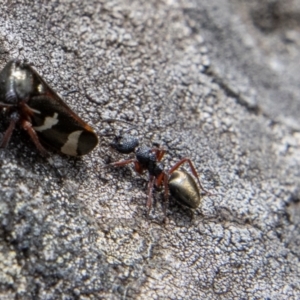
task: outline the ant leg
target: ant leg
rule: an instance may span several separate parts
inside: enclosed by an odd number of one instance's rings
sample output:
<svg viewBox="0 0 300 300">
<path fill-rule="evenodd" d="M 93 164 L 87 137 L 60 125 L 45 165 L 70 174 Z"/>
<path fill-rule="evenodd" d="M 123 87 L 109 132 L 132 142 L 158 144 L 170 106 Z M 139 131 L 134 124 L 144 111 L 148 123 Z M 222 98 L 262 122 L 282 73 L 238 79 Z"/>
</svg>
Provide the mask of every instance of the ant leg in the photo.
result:
<svg viewBox="0 0 300 300">
<path fill-rule="evenodd" d="M 166 215 L 167 208 L 169 203 L 169 191 L 168 182 L 169 178 L 167 177 L 169 177 L 165 172 L 164 174 L 164 194 L 165 200 L 163 209 L 164 213 L 165 219 L 167 218 Z"/>
<path fill-rule="evenodd" d="M 41 155 L 45 157 L 49 156 L 49 154 L 46 149 L 42 146 L 37 135 L 36 131 L 32 128 L 32 124 L 28 121 L 24 120 L 23 119 L 21 125 L 23 129 L 27 131 L 30 137 L 39 151 L 40 151 Z"/>
<path fill-rule="evenodd" d="M 133 163 L 137 160 L 134 159 L 127 159 L 129 160 L 124 160 L 111 163 L 106 166 L 106 167 L 111 166 L 117 167 L 124 166 L 128 164 Z"/>
<path fill-rule="evenodd" d="M 5 132 L 1 143 L 0 146 L 0 148 L 6 148 L 9 142 L 16 125 L 20 118 L 20 116 L 17 112 L 13 112 L 10 117 L 10 122 L 9 126 Z"/>
<path fill-rule="evenodd" d="M 167 173 L 163 172 L 156 178 L 155 184 L 157 188 L 158 187 L 163 183 L 164 187 L 164 196 L 165 200 L 163 206 L 163 213 L 164 211 L 165 220 L 167 219 L 166 216 L 166 211 L 168 206 L 169 200 L 169 190 L 168 183 L 169 177 Z"/>
<path fill-rule="evenodd" d="M 157 161 L 159 162 L 161 161 L 163 157 L 166 152 L 166 150 L 162 148 L 161 148 L 157 147 L 159 148 L 153 148 L 152 147 L 151 152 L 154 152 L 156 156 Z"/>
<path fill-rule="evenodd" d="M 189 165 L 193 174 L 197 179 L 199 185 L 202 190 L 208 195 L 214 196 L 212 195 L 215 195 L 209 192 L 210 191 L 205 190 L 200 181 L 199 177 L 193 164 L 189 158 L 183 158 L 172 167 L 169 171 L 169 175 L 173 173 L 176 170 L 183 164 L 187 162 Z"/>
<path fill-rule="evenodd" d="M 103 167 L 103 169 L 108 167 L 111 166 L 115 167 L 119 167 L 127 165 L 131 163 L 134 163 L 136 173 L 142 174 L 144 170 L 140 163 L 135 159 L 127 159 L 129 160 L 124 160 L 115 162 L 108 164 L 107 165 Z"/>
<path fill-rule="evenodd" d="M 143 174 L 144 170 L 143 166 L 136 160 L 134 162 L 135 167 L 135 171 L 139 174 Z"/>
<path fill-rule="evenodd" d="M 163 157 L 166 152 L 166 150 L 164 149 L 160 149 L 160 150 L 157 154 L 157 160 L 160 161 L 161 161 Z"/>
<path fill-rule="evenodd" d="M 155 181 L 155 177 L 152 175 L 149 176 L 148 191 L 148 197 L 146 205 L 148 209 L 148 210 L 147 214 L 149 218 L 149 216 L 152 205 L 153 200 L 152 195 L 154 185 Z"/>
</svg>

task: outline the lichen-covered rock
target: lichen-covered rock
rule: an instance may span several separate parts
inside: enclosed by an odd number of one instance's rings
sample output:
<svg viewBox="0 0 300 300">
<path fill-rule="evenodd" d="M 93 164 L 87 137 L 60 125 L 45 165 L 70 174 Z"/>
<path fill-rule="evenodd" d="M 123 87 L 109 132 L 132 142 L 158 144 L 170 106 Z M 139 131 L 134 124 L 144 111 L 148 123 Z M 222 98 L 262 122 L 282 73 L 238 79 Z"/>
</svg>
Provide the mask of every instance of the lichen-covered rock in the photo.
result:
<svg viewBox="0 0 300 300">
<path fill-rule="evenodd" d="M 291 6 L 282 5 L 279 1 L 183 1 L 67 1 L 35 1 L 31 3 L 16 0 L 0 2 L 0 67 L 13 58 L 27 59 L 77 114 L 94 127 L 100 138 L 100 144 L 92 153 L 79 159 L 63 157 L 53 153 L 50 159 L 42 158 L 24 131 L 16 130 L 7 149 L 0 149 L 0 299 L 261 299 L 300 299 L 299 275 L 300 183 L 299 85 L 299 8 L 293 0 L 288 1 Z M 182 157 L 191 157 L 205 187 L 217 195 L 204 197 L 192 220 L 189 212 L 171 200 L 168 210 L 168 223 L 164 226 L 162 209 L 163 193 L 154 191 L 156 205 L 147 219 L 146 208 L 148 175 L 138 176 L 131 167 L 103 168 L 106 163 L 127 158 L 112 151 L 109 146 L 113 134 L 119 134 L 126 131 L 136 135 L 146 146 L 158 141 L 168 152 L 164 160 L 166 170 Z M 1 114 L 0 133 L 4 132 L 8 124 Z M 109 122 L 104 119 L 119 119 L 127 122 Z"/>
</svg>

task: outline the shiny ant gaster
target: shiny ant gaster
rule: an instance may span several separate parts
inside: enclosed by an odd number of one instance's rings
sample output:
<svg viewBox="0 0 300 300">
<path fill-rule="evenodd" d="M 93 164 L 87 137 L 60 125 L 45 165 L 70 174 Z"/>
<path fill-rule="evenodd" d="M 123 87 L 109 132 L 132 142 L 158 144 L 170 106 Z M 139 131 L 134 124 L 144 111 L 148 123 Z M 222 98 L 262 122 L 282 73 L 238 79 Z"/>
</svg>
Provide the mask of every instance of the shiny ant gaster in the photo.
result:
<svg viewBox="0 0 300 300">
<path fill-rule="evenodd" d="M 177 162 L 169 171 L 165 171 L 161 162 L 166 150 L 161 148 L 157 145 L 152 148 L 144 145 L 139 146 L 139 142 L 138 139 L 129 135 L 122 136 L 116 136 L 111 144 L 111 147 L 120 153 L 125 154 L 135 153 L 135 158 L 110 163 L 109 166 L 113 166 L 118 167 L 133 163 L 136 172 L 141 174 L 145 171 L 148 171 L 149 175 L 147 206 L 149 215 L 152 205 L 152 191 L 154 186 L 157 187 L 164 186 L 164 194 L 165 200 L 163 208 L 164 215 L 166 216 L 166 211 L 169 198 L 169 190 L 176 201 L 183 205 L 193 209 L 197 208 L 199 206 L 201 198 L 199 187 L 203 190 L 205 195 L 214 195 L 204 189 L 201 183 L 192 161 L 188 158 L 184 158 Z M 194 176 L 197 180 L 197 184 L 189 173 L 177 170 L 183 163 L 188 163 Z"/>
</svg>

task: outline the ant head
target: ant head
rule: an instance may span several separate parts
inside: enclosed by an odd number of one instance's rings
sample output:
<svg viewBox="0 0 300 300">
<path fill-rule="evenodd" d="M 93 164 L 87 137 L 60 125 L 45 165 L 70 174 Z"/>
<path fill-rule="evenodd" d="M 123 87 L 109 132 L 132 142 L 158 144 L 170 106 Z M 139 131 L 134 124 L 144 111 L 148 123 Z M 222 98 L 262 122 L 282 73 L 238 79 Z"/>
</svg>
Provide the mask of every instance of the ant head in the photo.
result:
<svg viewBox="0 0 300 300">
<path fill-rule="evenodd" d="M 138 139 L 132 136 L 128 135 L 123 135 L 125 136 L 115 136 L 114 140 L 110 143 L 110 146 L 117 151 L 123 154 L 128 154 L 134 152 L 136 147 L 138 147 L 139 143 Z"/>
</svg>

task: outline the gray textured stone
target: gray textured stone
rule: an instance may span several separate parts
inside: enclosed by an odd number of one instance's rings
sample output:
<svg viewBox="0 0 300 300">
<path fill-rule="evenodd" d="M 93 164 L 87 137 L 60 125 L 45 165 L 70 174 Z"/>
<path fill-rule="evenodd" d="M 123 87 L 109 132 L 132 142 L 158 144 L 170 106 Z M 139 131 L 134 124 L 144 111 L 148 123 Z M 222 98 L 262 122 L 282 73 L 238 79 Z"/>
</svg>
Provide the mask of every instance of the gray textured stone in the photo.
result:
<svg viewBox="0 0 300 300">
<path fill-rule="evenodd" d="M 50 159 L 42 159 L 25 132 L 15 131 L 8 148 L 0 151 L 0 299 L 300 299 L 300 237 L 300 182 L 299 177 L 300 157 L 299 44 L 299 4 L 295 1 L 218 1 L 214 0 L 174 1 L 68 1 L 16 1 L 0 2 L 0 67 L 12 58 L 27 59 L 56 91 L 63 95 L 74 90 L 78 92 L 66 95 L 65 101 L 80 116 L 95 128 L 100 137 L 100 144 L 92 153 L 78 160 L 53 154 Z M 139 177 L 130 167 L 101 169 L 108 162 L 123 158 L 110 150 L 108 134 L 131 129 L 146 145 L 157 141 L 168 150 L 165 161 L 166 169 L 186 155 L 193 160 L 204 186 L 219 195 L 204 198 L 192 221 L 188 212 L 171 201 L 168 211 L 169 223 L 162 226 L 162 193 L 155 191 L 156 205 L 147 221 L 146 210 L 147 176 Z M 108 118 L 123 119 L 133 124 L 103 122 Z M 1 116 L 0 133 L 8 125 Z"/>
</svg>

